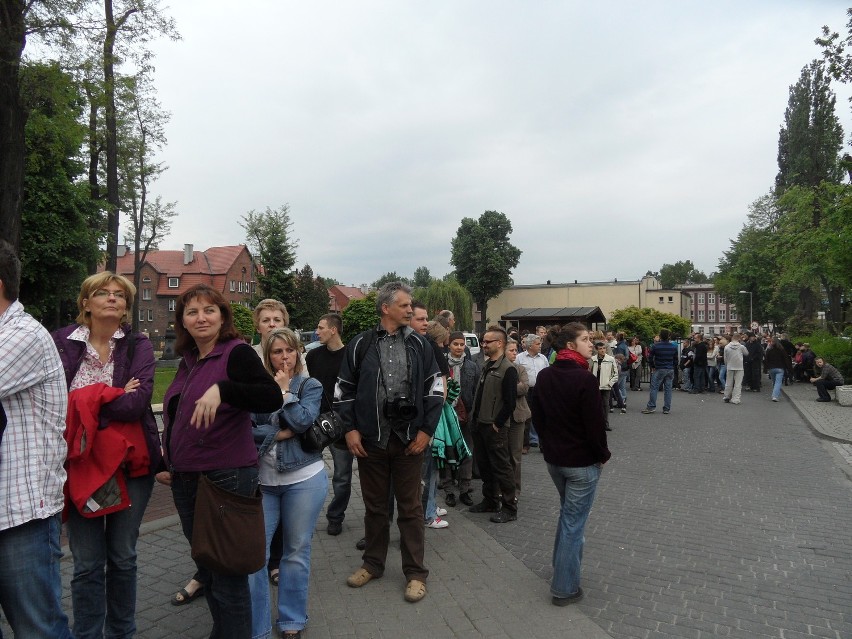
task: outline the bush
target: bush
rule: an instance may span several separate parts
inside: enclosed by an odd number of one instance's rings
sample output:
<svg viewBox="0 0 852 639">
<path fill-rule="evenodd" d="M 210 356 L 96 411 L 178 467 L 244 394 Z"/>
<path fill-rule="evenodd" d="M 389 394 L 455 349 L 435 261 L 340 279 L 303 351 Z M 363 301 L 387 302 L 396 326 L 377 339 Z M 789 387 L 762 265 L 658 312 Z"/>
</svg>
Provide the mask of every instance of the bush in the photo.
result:
<svg viewBox="0 0 852 639">
<path fill-rule="evenodd" d="M 348 305 L 344 308 L 341 314 L 343 325 L 343 329 L 342 340 L 346 343 L 361 332 L 376 327 L 379 322 L 379 317 L 376 310 L 376 292 L 372 291 L 364 298 L 350 301 Z"/>
<path fill-rule="evenodd" d="M 847 383 L 852 383 L 852 339 L 830 335 L 828 332 L 821 331 L 804 336 L 796 337 L 790 341 L 797 342 L 807 342 L 817 357 L 822 357 L 830 364 L 839 370 L 844 377 Z"/>
<path fill-rule="evenodd" d="M 254 324 L 252 311 L 242 305 L 232 302 L 231 305 L 234 318 L 234 324 L 238 332 L 246 339 L 251 339 L 254 334 Z"/>
</svg>

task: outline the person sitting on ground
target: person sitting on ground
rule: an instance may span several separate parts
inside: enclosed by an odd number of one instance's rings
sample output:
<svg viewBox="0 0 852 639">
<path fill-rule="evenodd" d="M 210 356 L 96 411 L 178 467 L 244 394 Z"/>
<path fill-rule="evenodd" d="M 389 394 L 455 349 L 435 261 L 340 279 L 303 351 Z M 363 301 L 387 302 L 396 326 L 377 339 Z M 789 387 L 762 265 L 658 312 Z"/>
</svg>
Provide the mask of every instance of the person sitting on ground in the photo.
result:
<svg viewBox="0 0 852 639">
<path fill-rule="evenodd" d="M 835 367 L 829 364 L 821 357 L 817 357 L 814 362 L 815 366 L 815 376 L 809 380 L 817 389 L 819 396 L 816 401 L 821 402 L 831 402 L 831 397 L 828 391 L 832 390 L 844 384 L 844 377 Z"/>
</svg>

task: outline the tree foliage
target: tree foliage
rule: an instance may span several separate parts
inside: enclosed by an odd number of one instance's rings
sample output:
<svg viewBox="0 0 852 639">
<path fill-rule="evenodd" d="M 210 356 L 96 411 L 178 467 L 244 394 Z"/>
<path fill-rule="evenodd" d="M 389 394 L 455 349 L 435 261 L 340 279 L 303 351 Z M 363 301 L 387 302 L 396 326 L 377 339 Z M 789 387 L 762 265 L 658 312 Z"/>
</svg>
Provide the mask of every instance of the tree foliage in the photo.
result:
<svg viewBox="0 0 852 639">
<path fill-rule="evenodd" d="M 26 128 L 27 148 L 21 245 L 22 271 L 21 299 L 31 313 L 53 328 L 66 321 L 69 313 L 77 315 L 72 303 L 87 272 L 88 264 L 99 260 L 98 238 L 90 230 L 90 219 L 100 214 L 98 204 L 90 199 L 87 186 L 78 179 L 85 170 L 78 157 L 87 130 L 79 122 L 83 102 L 74 81 L 55 64 L 27 64 L 21 71 L 21 99 L 29 113 Z"/>
<path fill-rule="evenodd" d="M 433 280 L 426 288 L 418 288 L 413 291 L 413 296 L 427 307 L 429 316 L 433 317 L 442 310 L 451 310 L 455 317 L 457 330 L 473 330 L 472 309 L 473 300 L 469 292 L 455 280 L 450 280 Z"/>
<path fill-rule="evenodd" d="M 511 223 L 505 214 L 495 211 L 485 211 L 478 219 L 464 218 L 451 245 L 451 263 L 455 268 L 455 273 L 458 280 L 471 294 L 481 314 L 481 320 L 477 329 L 481 331 L 488 319 L 487 312 L 487 302 L 513 283 L 511 276 L 512 271 L 518 264 L 522 252 L 508 241 L 513 229 Z"/>
<path fill-rule="evenodd" d="M 261 265 L 258 277 L 260 297 L 278 299 L 290 308 L 295 300 L 295 277 L 293 272 L 296 261 L 296 248 L 299 243 L 290 237 L 292 224 L 289 213 L 289 205 L 285 204 L 275 209 L 268 207 L 261 213 L 251 210 L 241 217 L 240 226 L 246 231 L 248 247 Z"/>
<path fill-rule="evenodd" d="M 288 305 L 291 325 L 304 330 L 313 329 L 322 315 L 329 312 L 329 299 L 328 290 L 322 277 L 314 277 L 312 269 L 309 265 L 305 265 L 301 270 L 297 271 L 295 278 L 295 295 L 292 305 Z"/>
<path fill-rule="evenodd" d="M 252 311 L 240 304 L 231 301 L 231 306 L 234 319 L 234 324 L 237 330 L 244 339 L 249 340 L 254 336 L 254 323 Z"/>
<path fill-rule="evenodd" d="M 377 289 L 387 283 L 399 281 L 407 285 L 411 285 L 411 279 L 398 275 L 395 271 L 391 271 L 384 274 L 371 284 L 371 288 Z"/>
<path fill-rule="evenodd" d="M 696 269 L 691 260 L 679 261 L 672 264 L 663 264 L 659 272 L 659 277 L 662 288 L 667 289 L 671 289 L 678 285 L 691 284 L 706 283 L 710 281 L 707 275 Z"/>
<path fill-rule="evenodd" d="M 410 285 L 414 288 L 426 288 L 432 283 L 433 279 L 427 266 L 419 266 L 414 272 L 413 278 Z"/>
<path fill-rule="evenodd" d="M 673 337 L 681 338 L 687 336 L 691 331 L 691 321 L 676 314 L 662 312 L 650 307 L 640 308 L 634 305 L 614 311 L 611 315 L 608 324 L 613 330 L 621 331 L 630 336 L 638 336 L 644 344 L 649 344 L 656 335 L 663 329 L 668 329 Z"/>
<path fill-rule="evenodd" d="M 343 328 L 342 341 L 348 342 L 359 333 L 377 326 L 380 319 L 376 309 L 376 300 L 377 296 L 376 291 L 372 291 L 364 298 L 351 300 L 347 306 L 343 309 L 341 316 L 343 324 Z"/>
</svg>

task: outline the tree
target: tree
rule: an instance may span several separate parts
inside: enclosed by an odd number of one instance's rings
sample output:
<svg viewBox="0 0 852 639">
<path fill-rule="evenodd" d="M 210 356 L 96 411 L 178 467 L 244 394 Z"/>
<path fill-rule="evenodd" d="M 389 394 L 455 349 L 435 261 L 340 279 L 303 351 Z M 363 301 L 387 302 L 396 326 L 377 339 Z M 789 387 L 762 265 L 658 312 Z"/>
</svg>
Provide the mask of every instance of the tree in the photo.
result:
<svg viewBox="0 0 852 639">
<path fill-rule="evenodd" d="M 24 193 L 25 137 L 26 112 L 20 98 L 20 72 L 22 55 L 28 37 L 36 37 L 47 42 L 62 40 L 71 30 L 70 16 L 78 12 L 83 3 L 75 0 L 46 0 L 39 2 L 20 0 L 0 0 L 0 238 L 9 241 L 17 250 L 20 245 Z"/>
<path fill-rule="evenodd" d="M 359 333 L 376 327 L 379 322 L 379 316 L 376 307 L 376 302 L 377 296 L 376 291 L 372 291 L 364 298 L 351 300 L 343 310 L 341 314 L 343 325 L 342 341 L 348 342 Z"/>
<path fill-rule="evenodd" d="M 249 309 L 242 305 L 237 303 L 231 302 L 231 306 L 233 314 L 234 322 L 235 327 L 243 338 L 250 340 L 254 334 L 254 323 L 253 314 Z"/>
<path fill-rule="evenodd" d="M 21 100 L 29 115 L 25 128 L 27 148 L 21 240 L 22 276 L 21 299 L 31 313 L 53 329 L 65 321 L 67 313 L 77 314 L 73 304 L 81 282 L 87 274 L 88 263 L 100 260 L 99 237 L 91 232 L 90 219 L 101 214 L 97 203 L 90 200 L 87 185 L 77 179 L 84 173 L 84 166 L 79 160 L 81 147 L 86 135 L 86 128 L 79 123 L 83 102 L 80 93 L 72 78 L 54 64 L 26 64 L 21 71 Z"/>
<path fill-rule="evenodd" d="M 133 284 L 139 291 L 142 266 L 150 249 L 157 249 L 159 241 L 169 233 L 172 220 L 176 214 L 174 203 L 163 203 L 159 196 L 150 202 L 148 191 L 151 184 L 165 171 L 165 166 L 153 160 L 154 153 L 165 145 L 164 125 L 169 121 L 169 114 L 162 111 L 150 87 L 146 86 L 147 79 L 144 75 L 128 79 L 126 88 L 121 95 L 122 112 L 120 131 L 124 144 L 119 155 L 119 164 L 122 189 L 122 198 L 129 206 L 131 229 L 124 240 L 132 244 L 134 261 Z M 132 312 L 132 325 L 134 332 L 139 330 L 138 311 L 140 300 L 137 295 Z"/>
<path fill-rule="evenodd" d="M 511 222 L 503 213 L 495 211 L 485 211 L 477 221 L 472 218 L 464 218 L 451 245 L 451 263 L 455 268 L 455 273 L 458 280 L 471 294 L 478 307 L 481 319 L 477 326 L 477 331 L 482 332 L 488 320 L 487 311 L 487 301 L 498 295 L 505 288 L 512 285 L 511 271 L 517 266 L 522 252 L 510 243 L 509 238 L 512 232 Z"/>
<path fill-rule="evenodd" d="M 675 314 L 661 312 L 649 307 L 642 308 L 631 306 L 613 312 L 609 319 L 609 326 L 614 330 L 623 332 L 628 335 L 636 335 L 646 344 L 650 344 L 653 338 L 663 329 L 668 329 L 673 337 L 685 337 L 691 333 L 691 324 L 689 320 Z"/>
<path fill-rule="evenodd" d="M 429 286 L 433 280 L 429 270 L 426 266 L 420 266 L 415 270 L 411 285 L 414 288 L 425 288 Z"/>
<path fill-rule="evenodd" d="M 291 325 L 304 329 L 311 329 L 316 326 L 321 316 L 329 312 L 329 299 L 328 290 L 322 277 L 314 277 L 310 265 L 305 265 L 301 270 L 297 271 L 295 279 L 295 297 L 292 305 L 288 307 Z"/>
<path fill-rule="evenodd" d="M 442 310 L 450 310 L 454 313 L 457 330 L 469 330 L 473 329 L 472 312 L 472 298 L 469 292 L 455 280 L 433 280 L 429 287 L 416 289 L 413 293 L 415 298 L 421 302 L 427 307 L 430 317 L 432 317 Z"/>
<path fill-rule="evenodd" d="M 290 238 L 292 224 L 289 214 L 289 205 L 285 204 L 275 209 L 268 207 L 262 214 L 252 210 L 241 217 L 240 225 L 246 232 L 248 245 L 253 255 L 260 261 L 261 267 L 258 274 L 258 280 L 261 297 L 276 299 L 291 307 L 295 296 L 295 278 L 293 272 L 296 260 L 296 248 L 298 243 Z"/>
<path fill-rule="evenodd" d="M 709 282 L 709 278 L 702 272 L 696 269 L 690 259 L 685 261 L 679 261 L 674 264 L 663 264 L 659 272 L 659 277 L 662 288 L 667 289 L 671 289 L 678 285 L 705 283 Z"/>
<path fill-rule="evenodd" d="M 391 272 L 387 272 L 371 284 L 371 287 L 377 289 L 389 282 L 399 281 L 407 285 L 412 284 L 410 279 L 399 275 L 394 271 Z"/>
</svg>

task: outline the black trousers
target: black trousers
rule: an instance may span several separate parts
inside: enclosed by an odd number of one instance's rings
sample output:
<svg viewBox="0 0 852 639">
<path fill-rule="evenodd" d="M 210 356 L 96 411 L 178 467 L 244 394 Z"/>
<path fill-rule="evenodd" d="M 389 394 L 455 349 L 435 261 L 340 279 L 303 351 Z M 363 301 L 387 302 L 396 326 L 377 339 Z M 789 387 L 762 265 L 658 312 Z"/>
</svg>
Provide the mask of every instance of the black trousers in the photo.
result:
<svg viewBox="0 0 852 639">
<path fill-rule="evenodd" d="M 509 430 L 508 426 L 495 431 L 491 424 L 486 424 L 479 422 L 475 425 L 473 432 L 473 440 L 480 476 L 483 482 L 482 493 L 485 500 L 494 504 L 502 504 L 502 508 L 512 512 L 517 512 L 516 485 L 510 455 L 508 441 Z"/>
</svg>

